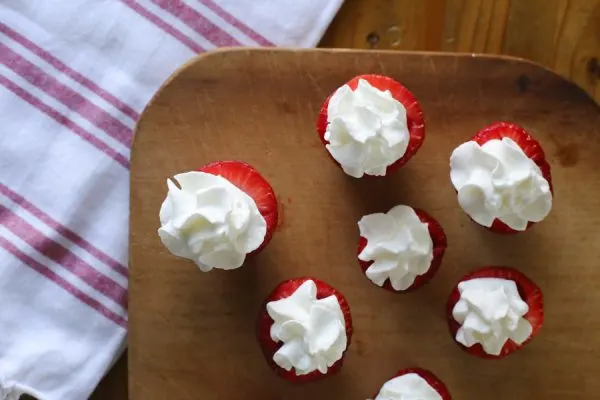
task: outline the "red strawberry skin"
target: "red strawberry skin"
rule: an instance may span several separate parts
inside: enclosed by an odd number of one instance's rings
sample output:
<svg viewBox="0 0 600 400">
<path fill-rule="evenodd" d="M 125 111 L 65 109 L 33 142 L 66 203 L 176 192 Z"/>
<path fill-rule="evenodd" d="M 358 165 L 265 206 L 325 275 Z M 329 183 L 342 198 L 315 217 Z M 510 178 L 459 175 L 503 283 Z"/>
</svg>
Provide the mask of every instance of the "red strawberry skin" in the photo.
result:
<svg viewBox="0 0 600 400">
<path fill-rule="evenodd" d="M 391 78 L 386 76 L 373 74 L 355 76 L 354 78 L 347 82 L 352 90 L 356 89 L 360 79 L 366 80 L 374 87 L 382 91 L 389 90 L 393 97 L 398 101 L 406 108 L 408 128 L 410 135 L 410 139 L 405 155 L 393 164 L 387 167 L 386 175 L 393 172 L 403 166 L 416 153 L 423 143 L 425 138 L 425 124 L 423 112 L 419 103 L 415 97 L 408 89 L 398 82 Z M 319 136 L 324 145 L 329 143 L 324 136 L 327 128 L 328 106 L 332 93 L 325 101 L 321 108 L 316 125 Z"/>
<path fill-rule="evenodd" d="M 431 279 L 438 271 L 447 247 L 447 239 L 444 231 L 441 225 L 430 215 L 424 211 L 419 209 L 413 209 L 422 223 L 428 224 L 428 230 L 433 242 L 433 258 L 429 270 L 423 275 L 417 276 L 413 284 L 403 291 L 396 291 L 392 286 L 388 279 L 381 288 L 397 293 L 404 293 L 412 291 L 422 286 L 431 280 Z M 362 235 L 359 239 L 357 254 L 358 256 L 366 246 L 368 242 Z M 363 261 L 358 259 L 361 268 L 365 274 L 367 270 L 374 261 Z"/>
<path fill-rule="evenodd" d="M 521 126 L 507 122 L 496 122 L 484 128 L 471 139 L 480 145 L 480 146 L 491 140 L 500 140 L 505 137 L 513 140 L 523 151 L 540 169 L 544 178 L 548 181 L 552 194 L 553 190 L 551 175 L 551 169 L 544 152 L 538 141 Z M 511 234 L 520 232 L 511 228 L 497 218 L 488 229 L 494 232 L 502 234 Z M 527 229 L 534 225 L 533 221 L 528 223 Z"/>
<path fill-rule="evenodd" d="M 505 357 L 529 343 L 539 332 L 543 325 L 544 318 L 543 301 L 543 297 L 541 289 L 530 279 L 524 274 L 512 268 L 504 267 L 486 267 L 467 274 L 459 281 L 461 282 L 479 278 L 495 278 L 511 280 L 516 283 L 520 296 L 529 305 L 529 312 L 523 317 L 531 323 L 533 329 L 531 335 L 527 341 L 520 345 L 518 345 L 509 339 L 504 346 L 499 355 L 491 355 L 485 352 L 481 344 L 477 343 L 471 347 L 466 347 L 457 342 L 460 347 L 468 353 L 484 359 L 500 359 Z M 451 293 L 447 303 L 447 311 L 449 327 L 453 339 L 461 325 L 452 317 L 452 310 L 461 297 L 457 285 Z"/>
<path fill-rule="evenodd" d="M 250 196 L 255 202 L 259 211 L 265 220 L 267 229 L 265 237 L 260 247 L 251 254 L 255 254 L 259 252 L 270 242 L 278 222 L 278 212 L 277 199 L 273 189 L 266 179 L 255 169 L 249 164 L 239 161 L 218 161 L 209 164 L 199 169 L 199 171 L 223 177 L 235 186 Z"/>
<path fill-rule="evenodd" d="M 422 378 L 435 390 L 436 390 L 443 400 L 451 400 L 451 396 L 449 391 L 444 383 L 436 376 L 430 371 L 425 369 L 419 368 L 409 368 L 398 371 L 394 377 L 390 378 L 390 380 L 397 377 L 414 373 L 418 375 Z M 377 398 L 377 393 L 374 397 L 372 398 Z"/>
<path fill-rule="evenodd" d="M 287 371 L 276 364 L 273 360 L 273 356 L 282 345 L 282 343 L 273 341 L 270 335 L 270 329 L 274 322 L 268 314 L 266 307 L 267 302 L 280 300 L 288 297 L 292 295 L 300 285 L 309 280 L 315 281 L 317 289 L 317 298 L 320 299 L 335 295 L 340 305 L 345 320 L 347 340 L 347 349 L 350 345 L 353 330 L 352 325 L 352 321 L 349 304 L 341 293 L 325 282 L 309 277 L 302 277 L 285 281 L 278 285 L 267 298 L 262 307 L 258 318 L 257 331 L 257 338 L 267 362 L 272 369 L 281 377 L 289 381 L 296 383 L 305 383 L 319 380 L 336 373 L 340 370 L 343 364 L 343 357 L 331 366 L 325 375 L 318 371 L 303 375 L 297 375 L 294 369 Z"/>
</svg>

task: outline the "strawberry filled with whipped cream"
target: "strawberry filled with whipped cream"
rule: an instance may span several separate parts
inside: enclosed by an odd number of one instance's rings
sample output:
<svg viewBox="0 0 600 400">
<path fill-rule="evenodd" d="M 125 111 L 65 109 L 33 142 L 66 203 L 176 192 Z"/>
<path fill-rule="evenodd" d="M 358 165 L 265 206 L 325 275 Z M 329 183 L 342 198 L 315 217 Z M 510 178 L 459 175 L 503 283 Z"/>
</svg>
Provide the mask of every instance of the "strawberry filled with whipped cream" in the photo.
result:
<svg viewBox="0 0 600 400">
<path fill-rule="evenodd" d="M 399 371 L 393 378 L 385 382 L 373 400 L 451 400 L 451 396 L 445 384 L 431 372 L 427 370 L 419 368 L 412 368 Z"/>
<path fill-rule="evenodd" d="M 542 292 L 539 287 L 521 272 L 508 267 L 487 267 L 468 274 L 462 278 L 449 297 L 447 308 L 450 331 L 457 343 L 468 353 L 487 359 L 498 359 L 507 356 L 530 342 L 539 332 L 543 324 L 544 316 Z"/>
<path fill-rule="evenodd" d="M 323 104 L 317 122 L 317 132 L 330 155 L 348 175 L 359 179 L 365 175 L 376 176 L 384 176 L 405 164 L 420 148 L 425 138 L 424 116 L 420 106 L 414 95 L 404 86 L 390 77 L 378 75 L 361 75 L 354 78 L 336 90 Z"/>
<path fill-rule="evenodd" d="M 502 233 L 514 233 L 524 231 L 535 223 L 544 220 L 552 208 L 553 194 L 550 166 L 546 160 L 544 152 L 538 141 L 520 126 L 505 121 L 490 125 L 479 132 L 471 140 L 458 146 L 453 152 L 450 159 L 450 175 L 452 183 L 457 192 L 460 206 L 475 222 L 495 232 Z"/>
<path fill-rule="evenodd" d="M 377 213 L 364 216 L 358 223 L 360 234 L 358 249 L 358 257 L 361 267 L 367 278 L 376 285 L 392 291 L 407 291 L 415 289 L 423 285 L 433 277 L 439 268 L 447 246 L 447 240 L 443 228 L 435 219 L 424 211 L 404 205 L 397 205 L 385 213 Z"/>
<path fill-rule="evenodd" d="M 238 268 L 242 266 L 247 256 L 263 249 L 269 242 L 277 224 L 278 217 L 276 196 L 270 184 L 251 165 L 238 161 L 219 161 L 207 165 L 196 171 L 181 173 L 167 180 L 168 193 L 160 209 L 160 226 L 158 234 L 162 242 L 172 254 L 194 261 L 201 271 L 209 271 L 215 268 L 227 270 Z"/>
<path fill-rule="evenodd" d="M 325 282 L 312 278 L 298 278 L 285 281 L 276 287 L 266 300 L 258 319 L 257 337 L 267 362 L 279 376 L 290 381 L 300 383 L 319 380 L 335 373 L 342 367 L 343 359 L 350 342 L 352 331 L 352 322 L 349 305 L 343 295 Z"/>
</svg>

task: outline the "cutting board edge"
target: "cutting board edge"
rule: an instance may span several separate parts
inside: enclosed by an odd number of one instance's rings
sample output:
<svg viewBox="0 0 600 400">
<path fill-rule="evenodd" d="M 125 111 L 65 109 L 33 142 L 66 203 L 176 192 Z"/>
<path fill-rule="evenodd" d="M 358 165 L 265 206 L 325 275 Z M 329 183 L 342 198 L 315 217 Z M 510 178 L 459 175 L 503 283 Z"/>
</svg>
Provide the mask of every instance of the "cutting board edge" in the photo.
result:
<svg viewBox="0 0 600 400">
<path fill-rule="evenodd" d="M 135 157 L 136 140 L 138 136 L 139 127 L 149 109 L 157 98 L 171 82 L 188 69 L 213 58 L 234 53 L 249 53 L 253 52 L 268 53 L 319 53 L 342 54 L 354 54 L 358 55 L 363 54 L 375 55 L 382 54 L 404 56 L 413 56 L 417 55 L 433 57 L 458 58 L 480 58 L 488 60 L 518 64 L 543 71 L 545 73 L 549 74 L 575 88 L 580 92 L 581 96 L 585 97 L 600 110 L 600 105 L 582 88 L 574 82 L 551 69 L 536 62 L 531 60 L 515 56 L 490 54 L 481 53 L 421 51 L 368 50 L 335 48 L 333 49 L 325 49 L 319 48 L 311 49 L 275 48 L 253 47 L 224 47 L 196 55 L 173 72 L 159 88 L 144 108 L 135 126 L 132 144 L 131 158 Z"/>
</svg>

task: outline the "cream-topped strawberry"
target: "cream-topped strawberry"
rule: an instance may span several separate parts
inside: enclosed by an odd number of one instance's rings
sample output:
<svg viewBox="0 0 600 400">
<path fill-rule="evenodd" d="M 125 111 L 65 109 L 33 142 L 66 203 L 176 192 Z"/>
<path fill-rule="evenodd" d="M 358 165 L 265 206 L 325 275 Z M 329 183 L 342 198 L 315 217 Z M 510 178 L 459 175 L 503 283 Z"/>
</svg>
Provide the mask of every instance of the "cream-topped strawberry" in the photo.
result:
<svg viewBox="0 0 600 400">
<path fill-rule="evenodd" d="M 390 77 L 370 74 L 357 76 L 336 90 L 323 104 L 317 123 L 317 131 L 329 154 L 348 175 L 359 178 L 364 175 L 383 176 L 402 166 L 417 152 L 425 139 L 424 118 L 420 105 L 412 93 L 404 86 Z"/>
<path fill-rule="evenodd" d="M 350 343 L 352 332 L 352 322 L 349 305 L 342 294 L 326 283 L 313 278 L 298 278 L 282 282 L 268 297 L 258 319 L 258 340 L 268 364 L 282 377 L 293 382 L 307 382 L 321 379 L 335 373 L 341 368 L 345 353 Z"/>
<path fill-rule="evenodd" d="M 377 213 L 364 216 L 358 223 L 360 234 L 358 249 L 358 259 L 364 273 L 374 284 L 392 291 L 408 291 L 420 287 L 432 278 L 439 269 L 447 244 L 446 236 L 440 224 L 426 212 L 403 205 L 399 205 L 393 208 L 386 213 Z"/>
<path fill-rule="evenodd" d="M 469 141 L 460 145 L 453 151 L 450 161 L 450 177 L 458 195 L 459 204 L 472 220 L 495 232 L 502 233 L 514 233 L 526 230 L 535 223 L 543 220 L 551 210 L 553 197 L 550 167 L 540 144 L 523 128 L 512 123 L 500 122 L 491 125 L 481 130 Z"/>
<path fill-rule="evenodd" d="M 277 224 L 277 202 L 273 190 L 267 181 L 250 165 L 236 161 L 220 161 L 207 165 L 199 170 L 178 174 L 167 181 L 168 193 L 160 209 L 160 226 L 158 233 L 163 243 L 172 254 L 194 261 L 203 272 L 215 268 L 228 270 L 238 268 L 244 263 L 247 255 L 260 251 L 270 240 Z"/>
<path fill-rule="evenodd" d="M 469 353 L 484 358 L 493 359 L 502 358 L 524 346 L 536 336 L 543 324 L 544 315 L 543 308 L 543 297 L 540 288 L 522 273 L 511 268 L 501 267 L 487 267 L 465 275 L 451 294 L 447 306 L 449 327 L 452 334 L 459 345 Z"/>
<path fill-rule="evenodd" d="M 442 381 L 429 371 L 421 368 L 412 368 L 399 371 L 393 378 L 384 383 L 379 392 L 373 400 L 451 400 L 451 396 L 447 388 Z"/>
</svg>

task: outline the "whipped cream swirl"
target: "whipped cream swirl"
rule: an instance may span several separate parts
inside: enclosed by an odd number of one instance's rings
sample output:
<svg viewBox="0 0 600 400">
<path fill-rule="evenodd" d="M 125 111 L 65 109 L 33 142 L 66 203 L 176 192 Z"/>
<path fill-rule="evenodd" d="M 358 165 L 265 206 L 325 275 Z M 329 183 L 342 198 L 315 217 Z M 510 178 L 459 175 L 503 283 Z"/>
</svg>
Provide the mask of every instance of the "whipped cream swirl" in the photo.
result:
<svg viewBox="0 0 600 400">
<path fill-rule="evenodd" d="M 462 325 L 456 333 L 456 340 L 465 346 L 470 347 L 477 343 L 481 344 L 486 353 L 492 355 L 499 355 L 508 338 L 519 345 L 524 343 L 532 334 L 532 325 L 523 317 L 529 310 L 527 303 L 523 301 L 519 294 L 515 281 L 495 278 L 477 278 L 459 283 L 458 288 L 461 297 L 454 307 L 452 313 L 454 319 Z"/>
<path fill-rule="evenodd" d="M 398 291 L 407 289 L 413 284 L 417 276 L 425 274 L 429 270 L 433 256 L 433 242 L 428 230 L 428 225 L 422 222 L 411 207 L 400 205 L 393 208 L 386 213 L 377 213 L 364 216 L 358 223 L 360 235 L 368 241 L 366 246 L 358 256 L 361 261 L 374 261 L 366 271 L 366 276 L 378 286 L 382 286 L 389 279 L 392 287 Z"/>
<path fill-rule="evenodd" d="M 341 359 L 347 346 L 346 323 L 338 299 L 334 295 L 321 299 L 317 299 L 317 290 L 315 282 L 309 279 L 299 286 L 291 296 L 277 301 L 268 302 L 266 306 L 268 314 L 275 321 L 270 330 L 271 337 L 274 341 L 284 343 L 273 356 L 274 363 L 288 371 L 294 368 L 297 375 L 305 375 L 317 370 L 323 374 L 327 373 L 328 368 Z"/>
<path fill-rule="evenodd" d="M 405 154 L 410 138 L 407 123 L 406 109 L 400 102 L 393 98 L 389 90 L 382 91 L 370 85 L 368 81 L 360 79 L 357 87 L 354 91 L 347 84 L 339 88 L 332 96 L 328 104 L 328 123 L 324 137 L 329 143 L 326 148 L 347 174 L 356 178 L 361 178 L 364 174 L 371 175 L 385 176 L 387 167 L 401 158 Z"/>
<path fill-rule="evenodd" d="M 202 271 L 209 271 L 214 268 L 225 269 L 235 269 L 242 265 L 247 254 L 255 250 L 262 244 L 266 234 L 266 222 L 260 213 L 253 199 L 226 179 L 222 177 L 202 172 L 193 171 L 176 175 L 173 180 L 167 180 L 168 194 L 160 209 L 160 226 L 158 233 L 163 243 L 172 254 L 194 261 Z"/>
<path fill-rule="evenodd" d="M 410 373 L 396 377 L 386 382 L 380 390 L 375 400 L 443 400 L 441 395 L 424 379 L 419 375 L 415 373 Z"/>
<path fill-rule="evenodd" d="M 511 138 L 504 138 L 500 140 L 490 140 L 481 146 L 473 141 L 466 142 L 455 149 L 451 155 L 450 164 L 451 169 L 450 176 L 453 184 L 458 193 L 459 204 L 472 219 L 483 226 L 490 227 L 496 218 L 514 230 L 523 231 L 527 228 L 528 222 L 539 222 L 549 214 L 552 206 L 552 195 L 548 181 L 544 178 L 540 169 Z"/>
</svg>

